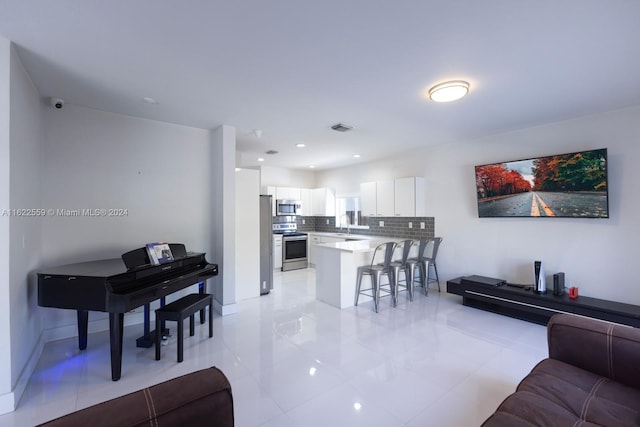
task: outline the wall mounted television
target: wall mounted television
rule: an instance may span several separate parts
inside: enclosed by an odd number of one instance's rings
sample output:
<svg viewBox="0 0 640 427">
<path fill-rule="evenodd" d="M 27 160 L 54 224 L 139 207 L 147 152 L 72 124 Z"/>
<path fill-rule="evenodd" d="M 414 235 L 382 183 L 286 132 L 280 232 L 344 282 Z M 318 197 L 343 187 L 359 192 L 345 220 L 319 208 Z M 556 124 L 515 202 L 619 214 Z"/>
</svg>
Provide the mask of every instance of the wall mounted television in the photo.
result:
<svg viewBox="0 0 640 427">
<path fill-rule="evenodd" d="M 479 217 L 560 217 L 583 218 L 609 218 L 608 195 L 607 148 L 476 166 L 475 167 L 478 211 Z"/>
</svg>

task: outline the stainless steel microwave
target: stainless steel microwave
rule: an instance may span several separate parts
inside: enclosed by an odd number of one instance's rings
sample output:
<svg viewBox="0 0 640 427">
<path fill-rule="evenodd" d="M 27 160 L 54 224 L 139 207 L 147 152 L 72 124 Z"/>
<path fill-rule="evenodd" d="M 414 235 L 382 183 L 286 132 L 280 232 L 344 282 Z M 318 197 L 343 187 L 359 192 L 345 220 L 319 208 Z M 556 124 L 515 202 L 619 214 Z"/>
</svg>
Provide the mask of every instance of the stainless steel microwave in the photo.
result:
<svg viewBox="0 0 640 427">
<path fill-rule="evenodd" d="M 300 201 L 292 200 L 276 199 L 276 215 L 281 216 L 287 216 L 298 215 L 301 205 Z"/>
</svg>

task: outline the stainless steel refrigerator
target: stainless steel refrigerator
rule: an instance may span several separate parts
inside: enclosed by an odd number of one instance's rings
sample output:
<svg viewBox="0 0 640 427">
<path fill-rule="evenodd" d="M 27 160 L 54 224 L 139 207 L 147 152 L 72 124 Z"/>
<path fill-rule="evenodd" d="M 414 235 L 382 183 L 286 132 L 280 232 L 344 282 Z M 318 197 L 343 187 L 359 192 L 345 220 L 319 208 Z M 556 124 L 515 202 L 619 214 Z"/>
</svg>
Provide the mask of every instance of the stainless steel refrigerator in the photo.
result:
<svg viewBox="0 0 640 427">
<path fill-rule="evenodd" d="M 272 214 L 272 195 L 260 195 L 260 295 L 268 294 L 273 287 L 273 259 Z"/>
</svg>

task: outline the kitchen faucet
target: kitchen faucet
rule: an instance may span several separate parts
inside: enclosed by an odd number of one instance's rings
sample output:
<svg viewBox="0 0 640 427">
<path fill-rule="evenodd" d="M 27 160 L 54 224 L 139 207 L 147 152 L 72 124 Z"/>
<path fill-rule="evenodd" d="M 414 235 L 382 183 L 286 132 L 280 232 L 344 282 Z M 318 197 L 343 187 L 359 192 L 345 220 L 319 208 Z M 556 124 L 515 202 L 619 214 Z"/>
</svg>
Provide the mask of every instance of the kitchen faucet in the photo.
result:
<svg viewBox="0 0 640 427">
<path fill-rule="evenodd" d="M 341 232 L 343 229 L 343 224 L 342 219 L 344 218 L 346 219 L 347 229 L 347 235 L 350 235 L 350 224 L 349 217 L 346 213 L 340 216 L 340 226 Z"/>
</svg>

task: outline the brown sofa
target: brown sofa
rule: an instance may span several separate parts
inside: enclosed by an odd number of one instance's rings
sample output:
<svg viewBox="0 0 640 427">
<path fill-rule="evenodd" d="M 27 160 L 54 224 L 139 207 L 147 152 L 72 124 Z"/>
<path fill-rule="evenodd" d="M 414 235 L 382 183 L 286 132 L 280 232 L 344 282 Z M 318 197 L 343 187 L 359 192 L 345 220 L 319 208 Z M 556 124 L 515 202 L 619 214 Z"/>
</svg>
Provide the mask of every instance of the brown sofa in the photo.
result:
<svg viewBox="0 0 640 427">
<path fill-rule="evenodd" d="M 233 402 L 230 384 L 225 375 L 218 369 L 213 367 L 185 375 L 78 411 L 42 424 L 47 427 L 60 426 L 120 427 L 149 426 L 159 427 L 168 426 L 211 426 L 230 427 L 234 426 Z"/>
<path fill-rule="evenodd" d="M 483 423 L 483 427 L 512 426 L 640 426 L 640 329 L 605 322 L 571 315 L 559 314 L 552 317 L 547 326 L 549 357 L 536 365 L 528 376 L 521 381 L 515 392 L 504 400 L 493 415 Z"/>
</svg>

